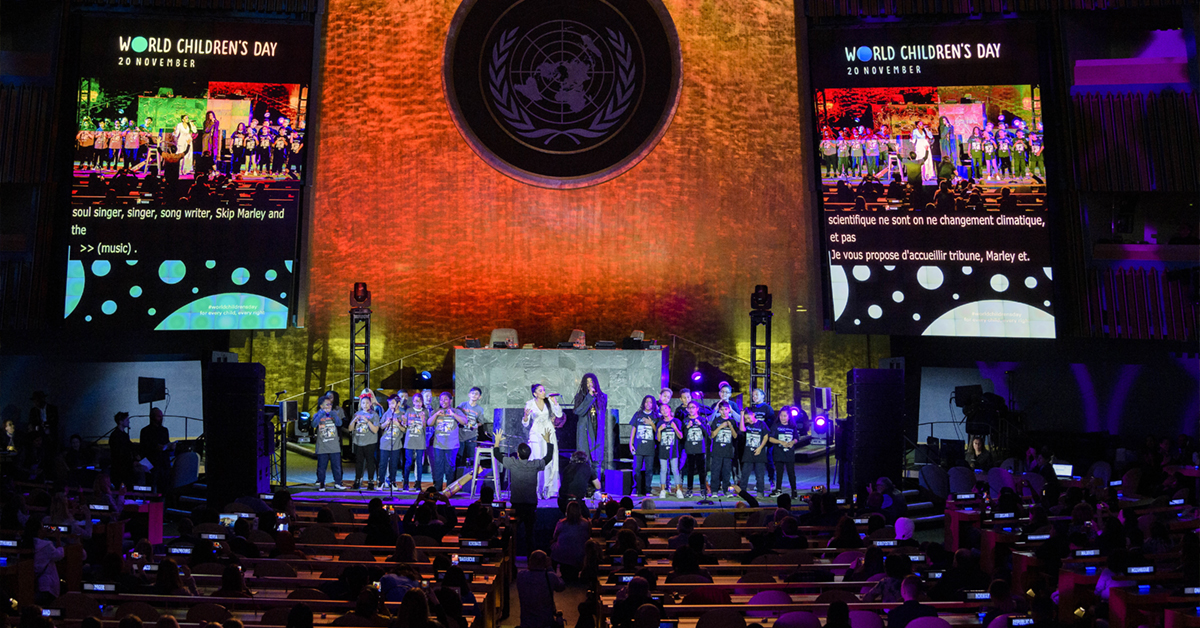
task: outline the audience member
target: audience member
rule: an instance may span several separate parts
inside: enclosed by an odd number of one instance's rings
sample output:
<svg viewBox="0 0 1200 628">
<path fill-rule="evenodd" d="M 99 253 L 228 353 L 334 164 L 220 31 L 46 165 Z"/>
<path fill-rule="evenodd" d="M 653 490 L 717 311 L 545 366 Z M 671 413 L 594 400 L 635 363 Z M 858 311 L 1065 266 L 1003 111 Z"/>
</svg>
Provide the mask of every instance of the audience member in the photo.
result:
<svg viewBox="0 0 1200 628">
<path fill-rule="evenodd" d="M 935 607 L 923 604 L 918 601 L 921 591 L 921 581 L 918 576 L 910 574 L 904 577 L 900 584 L 899 593 L 903 603 L 889 611 L 887 617 L 887 628 L 905 628 L 912 620 L 922 617 L 936 617 L 938 613 Z"/>
<path fill-rule="evenodd" d="M 540 550 L 535 550 L 528 557 L 528 568 L 519 572 L 517 576 L 517 584 L 520 606 L 520 627 L 525 628 L 555 628 L 557 611 L 554 593 L 565 590 L 565 584 L 559 576 L 550 570 L 550 557 Z"/>
</svg>

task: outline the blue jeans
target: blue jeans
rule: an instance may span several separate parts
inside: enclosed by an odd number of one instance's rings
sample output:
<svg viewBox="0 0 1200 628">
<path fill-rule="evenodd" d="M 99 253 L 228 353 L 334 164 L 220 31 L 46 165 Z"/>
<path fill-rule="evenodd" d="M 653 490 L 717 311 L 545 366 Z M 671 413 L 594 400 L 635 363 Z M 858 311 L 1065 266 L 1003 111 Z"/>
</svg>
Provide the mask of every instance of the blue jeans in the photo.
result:
<svg viewBox="0 0 1200 628">
<path fill-rule="evenodd" d="M 456 456 L 458 456 L 456 477 L 461 477 L 472 471 L 474 463 L 477 444 L 477 439 L 460 441 L 460 446 Z"/>
<path fill-rule="evenodd" d="M 332 462 L 332 471 L 334 483 L 342 484 L 342 468 L 341 453 L 337 453 L 317 454 L 317 482 L 319 486 L 324 486 L 326 478 L 326 466 Z"/>
<path fill-rule="evenodd" d="M 422 468 L 425 451 L 424 449 L 404 449 L 405 458 L 404 467 L 404 488 L 406 491 L 409 487 L 409 481 L 410 473 L 414 467 L 416 472 L 415 485 L 419 491 L 422 485 Z"/>
<path fill-rule="evenodd" d="M 382 482 L 386 482 L 390 484 L 395 484 L 399 464 L 401 460 L 402 450 L 398 449 L 394 450 L 384 450 L 380 449 L 379 454 L 380 459 L 379 466 L 379 476 Z"/>
<path fill-rule="evenodd" d="M 433 474 L 432 483 L 436 490 L 440 491 L 443 490 L 443 481 L 448 484 L 454 481 L 455 463 L 458 449 L 434 449 L 429 450 Z"/>
</svg>

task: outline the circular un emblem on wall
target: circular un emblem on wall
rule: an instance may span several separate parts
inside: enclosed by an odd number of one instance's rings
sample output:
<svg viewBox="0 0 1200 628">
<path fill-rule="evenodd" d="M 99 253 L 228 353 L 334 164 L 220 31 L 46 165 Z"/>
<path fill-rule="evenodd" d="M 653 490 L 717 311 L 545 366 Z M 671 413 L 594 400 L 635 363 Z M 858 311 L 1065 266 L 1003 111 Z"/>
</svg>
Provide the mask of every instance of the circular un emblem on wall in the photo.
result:
<svg viewBox="0 0 1200 628">
<path fill-rule="evenodd" d="M 444 54 L 443 87 L 454 122 L 473 150 L 492 166 L 519 181 L 543 187 L 565 189 L 594 185 L 621 175 L 646 156 L 663 136 L 677 107 L 681 84 L 681 55 L 678 37 L 666 8 L 657 0 L 464 0 L 451 23 Z"/>
</svg>

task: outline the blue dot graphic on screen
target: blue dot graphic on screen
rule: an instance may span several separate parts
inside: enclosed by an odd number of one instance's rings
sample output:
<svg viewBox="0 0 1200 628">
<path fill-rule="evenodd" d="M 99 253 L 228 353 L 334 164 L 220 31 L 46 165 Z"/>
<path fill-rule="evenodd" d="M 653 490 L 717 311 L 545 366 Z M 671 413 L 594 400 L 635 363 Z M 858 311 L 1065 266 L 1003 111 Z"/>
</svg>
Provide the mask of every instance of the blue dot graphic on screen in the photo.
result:
<svg viewBox="0 0 1200 628">
<path fill-rule="evenodd" d="M 87 315 L 84 320 L 91 323 L 92 317 L 91 315 Z"/>
<path fill-rule="evenodd" d="M 870 61 L 873 56 L 872 50 L 866 46 L 860 46 L 857 51 L 857 56 L 860 61 L 865 62 Z"/>
<path fill-rule="evenodd" d="M 281 292 L 280 294 L 280 298 L 282 299 L 287 297 L 287 293 L 285 292 Z"/>
<path fill-rule="evenodd" d="M 104 314 L 109 315 L 114 314 L 117 310 L 117 304 L 111 300 L 107 300 L 102 304 L 101 309 Z"/>
<path fill-rule="evenodd" d="M 265 274 L 265 278 L 269 281 L 274 281 L 278 275 L 277 271 L 273 270 L 268 270 Z"/>
<path fill-rule="evenodd" d="M 138 260 L 126 260 L 126 264 L 129 266 L 135 266 L 138 262 Z"/>
<path fill-rule="evenodd" d="M 131 297 L 136 298 L 140 297 L 143 292 L 140 286 L 135 285 L 130 288 L 129 293 Z"/>
<path fill-rule="evenodd" d="M 250 280 L 250 272 L 245 267 L 239 267 L 232 272 L 231 279 L 237 285 L 244 285 Z"/>
<path fill-rule="evenodd" d="M 215 260 L 209 260 L 205 262 L 205 264 L 206 268 L 211 269 L 215 268 L 216 264 Z"/>
<path fill-rule="evenodd" d="M 145 37 L 138 36 L 133 39 L 130 46 L 135 52 L 140 53 L 145 52 L 148 46 L 148 43 Z"/>
<path fill-rule="evenodd" d="M 147 312 L 148 315 L 153 316 L 157 313 L 155 308 L 149 308 Z"/>
<path fill-rule="evenodd" d="M 182 261 L 176 260 L 168 260 L 161 263 L 159 269 L 159 274 L 160 278 L 164 283 L 171 284 L 176 284 L 180 282 L 186 274 L 186 266 Z"/>
<path fill-rule="evenodd" d="M 91 269 L 93 274 L 100 277 L 105 276 L 111 271 L 111 263 L 106 260 L 97 260 L 92 263 Z"/>
<path fill-rule="evenodd" d="M 192 291 L 193 294 L 197 294 L 199 291 L 198 287 L 194 287 L 193 286 Z"/>
</svg>

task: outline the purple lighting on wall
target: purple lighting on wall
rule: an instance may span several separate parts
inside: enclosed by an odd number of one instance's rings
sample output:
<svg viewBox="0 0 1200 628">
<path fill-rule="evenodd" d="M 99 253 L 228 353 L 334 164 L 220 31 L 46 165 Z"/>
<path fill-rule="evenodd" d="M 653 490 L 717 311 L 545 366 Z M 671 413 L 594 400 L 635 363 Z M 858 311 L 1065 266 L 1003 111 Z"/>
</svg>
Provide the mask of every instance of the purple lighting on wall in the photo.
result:
<svg viewBox="0 0 1200 628">
<path fill-rule="evenodd" d="M 1069 366 L 1078 384 L 1083 406 L 1086 431 L 1091 432 L 1100 431 L 1099 407 L 1094 384 L 1086 365 L 1076 363 Z"/>
<path fill-rule="evenodd" d="M 1120 434 L 1120 421 L 1127 398 L 1142 369 L 1141 365 L 1123 365 L 1120 370 L 1119 376 L 1112 389 L 1112 395 L 1106 409 L 1106 418 L 1107 428 L 1110 434 Z"/>
</svg>

